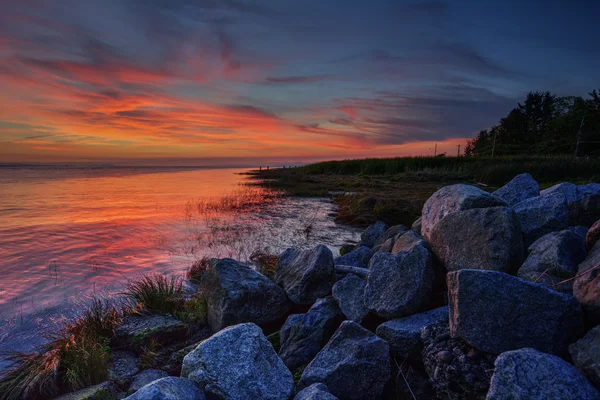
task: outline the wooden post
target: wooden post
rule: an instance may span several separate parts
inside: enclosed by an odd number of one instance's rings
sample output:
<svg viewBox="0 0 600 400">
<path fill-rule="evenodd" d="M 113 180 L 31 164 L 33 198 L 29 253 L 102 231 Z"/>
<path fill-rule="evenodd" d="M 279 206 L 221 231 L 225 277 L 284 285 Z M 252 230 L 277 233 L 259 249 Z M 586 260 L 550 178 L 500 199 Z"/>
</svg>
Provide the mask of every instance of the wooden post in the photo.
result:
<svg viewBox="0 0 600 400">
<path fill-rule="evenodd" d="M 460 157 L 460 149 L 461 145 L 459 145 L 461 144 L 457 145 L 457 158 Z"/>
<path fill-rule="evenodd" d="M 497 130 L 494 131 L 494 136 L 492 152 L 491 158 L 493 159 L 494 157 L 495 152 L 496 138 L 497 134 Z"/>
<path fill-rule="evenodd" d="M 579 130 L 576 143 L 575 153 L 575 157 L 578 157 L 578 151 L 580 143 L 581 136 L 583 125 L 584 125 L 585 115 L 584 116 L 581 121 Z"/>
<path fill-rule="evenodd" d="M 434 157 L 438 156 L 437 155 L 437 143 L 435 143 L 434 152 Z"/>
</svg>

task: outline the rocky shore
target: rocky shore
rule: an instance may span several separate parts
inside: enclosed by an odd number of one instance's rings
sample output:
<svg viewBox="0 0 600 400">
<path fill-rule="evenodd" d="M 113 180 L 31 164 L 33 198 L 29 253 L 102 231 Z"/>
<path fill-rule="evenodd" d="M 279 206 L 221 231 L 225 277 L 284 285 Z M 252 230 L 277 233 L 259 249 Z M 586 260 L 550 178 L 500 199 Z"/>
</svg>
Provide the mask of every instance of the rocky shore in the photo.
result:
<svg viewBox="0 0 600 400">
<path fill-rule="evenodd" d="M 59 398 L 63 399 L 196 400 L 205 399 L 294 399 L 299 400 L 368 399 L 600 399 L 600 236 L 600 184 L 576 185 L 565 182 L 540 191 L 536 180 L 524 173 L 493 193 L 463 184 L 444 187 L 432 195 L 424 205 L 421 217 L 410 227 L 374 223 L 362 234 L 360 243 L 343 247 L 337 257 L 324 245 L 309 249 L 288 249 L 278 257 L 273 278 L 259 273 L 254 265 L 230 259 L 212 259 L 189 290 L 202 296 L 206 304 L 205 323 L 191 326 L 171 315 L 127 315 L 114 332 L 108 381 Z"/>
</svg>

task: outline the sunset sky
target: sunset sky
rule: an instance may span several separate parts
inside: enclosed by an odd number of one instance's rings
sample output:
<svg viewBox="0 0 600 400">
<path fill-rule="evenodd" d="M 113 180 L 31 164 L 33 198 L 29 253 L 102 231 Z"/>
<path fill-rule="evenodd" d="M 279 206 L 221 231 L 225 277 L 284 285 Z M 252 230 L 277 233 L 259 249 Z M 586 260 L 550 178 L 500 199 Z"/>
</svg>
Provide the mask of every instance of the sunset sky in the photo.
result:
<svg viewBox="0 0 600 400">
<path fill-rule="evenodd" d="M 429 154 L 437 141 L 438 151 L 456 155 L 457 146 L 480 130 L 494 124 L 531 90 L 549 90 L 561 95 L 584 95 L 600 85 L 600 42 L 595 34 L 600 13 L 600 1 L 459 1 L 209 0 L 0 0 L 0 162 L 92 161 L 185 164 L 255 164 L 263 162 L 297 162 L 337 158 Z"/>
</svg>

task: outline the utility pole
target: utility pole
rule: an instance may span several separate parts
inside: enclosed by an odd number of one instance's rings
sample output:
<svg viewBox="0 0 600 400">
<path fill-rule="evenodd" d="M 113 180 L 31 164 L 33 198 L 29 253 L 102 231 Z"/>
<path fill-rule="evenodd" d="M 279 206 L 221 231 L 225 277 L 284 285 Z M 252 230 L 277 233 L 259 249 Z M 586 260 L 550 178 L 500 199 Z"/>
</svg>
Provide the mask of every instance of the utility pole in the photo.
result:
<svg viewBox="0 0 600 400">
<path fill-rule="evenodd" d="M 580 143 L 581 136 L 583 125 L 584 125 L 585 115 L 584 116 L 581 121 L 579 130 L 577 138 L 576 146 L 575 151 L 575 157 L 578 157 L 578 151 Z"/>
<path fill-rule="evenodd" d="M 491 158 L 493 159 L 494 158 L 495 150 L 496 140 L 497 130 L 494 131 L 494 136 L 492 152 Z"/>
<path fill-rule="evenodd" d="M 459 143 L 457 146 L 457 158 L 460 157 L 460 149 L 461 145 Z"/>
<path fill-rule="evenodd" d="M 434 152 L 434 157 L 438 156 L 437 155 L 437 143 L 435 143 Z"/>
</svg>

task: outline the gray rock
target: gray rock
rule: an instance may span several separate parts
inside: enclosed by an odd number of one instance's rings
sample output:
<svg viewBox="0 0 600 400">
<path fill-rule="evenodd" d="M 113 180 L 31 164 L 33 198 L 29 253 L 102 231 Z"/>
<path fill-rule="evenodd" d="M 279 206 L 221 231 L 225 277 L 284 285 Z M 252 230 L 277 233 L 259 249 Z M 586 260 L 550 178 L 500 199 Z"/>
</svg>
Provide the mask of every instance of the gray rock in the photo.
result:
<svg viewBox="0 0 600 400">
<path fill-rule="evenodd" d="M 370 259 L 374 253 L 371 249 L 365 246 L 362 246 L 352 251 L 344 255 L 345 256 L 337 257 L 334 261 L 334 265 L 344 265 L 363 268 L 367 268 Z"/>
<path fill-rule="evenodd" d="M 134 352 L 115 350 L 111 352 L 110 362 L 108 370 L 108 379 L 114 382 L 121 387 L 125 387 L 130 384 L 136 374 L 140 371 L 138 361 Z"/>
<path fill-rule="evenodd" d="M 591 195 L 588 195 L 568 205 L 569 225 L 579 225 L 589 227 L 593 225 L 600 217 L 600 194 L 595 194 Z"/>
<path fill-rule="evenodd" d="M 146 369 L 139 373 L 134 376 L 133 381 L 128 389 L 128 393 L 131 394 L 137 391 L 144 386 L 159 379 L 163 378 L 169 375 L 164 371 L 156 369 Z"/>
<path fill-rule="evenodd" d="M 534 349 L 527 348 L 523 349 L 505 352 L 496 359 L 494 373 L 491 379 L 490 388 L 486 400 L 545 400 L 549 399 L 574 400 L 593 400 L 600 399 L 600 395 L 596 390 L 577 369 L 560 358 L 552 355 L 543 353 Z"/>
<path fill-rule="evenodd" d="M 297 304 L 312 304 L 319 298 L 329 295 L 336 278 L 332 253 L 325 245 L 318 245 L 312 249 L 306 250 L 288 249 L 279 256 L 275 277 L 276 283 L 283 287 L 290 300 Z"/>
<path fill-rule="evenodd" d="M 361 245 L 372 248 L 383 234 L 387 231 L 388 227 L 383 221 L 378 221 L 368 227 L 361 235 Z"/>
<path fill-rule="evenodd" d="M 423 342 L 421 338 L 421 331 L 425 328 L 432 325 L 443 323 L 448 324 L 449 316 L 448 306 L 444 306 L 427 312 L 385 322 L 377 327 L 376 334 L 388 342 L 392 352 L 396 353 L 403 359 L 420 360 L 423 346 Z"/>
<path fill-rule="evenodd" d="M 453 337 L 459 337 L 480 350 L 497 354 L 510 350 L 528 347 L 551 353 L 560 353 L 583 332 L 581 307 L 573 296 L 560 293 L 545 286 L 526 281 L 501 272 L 480 270 L 462 270 L 449 273 L 447 277 L 450 317 L 450 332 Z"/>
<path fill-rule="evenodd" d="M 321 383 L 316 383 L 300 391 L 294 398 L 294 400 L 338 400 L 338 398 L 330 393 L 329 392 L 327 386 Z"/>
<path fill-rule="evenodd" d="M 421 331 L 421 335 L 424 346 L 422 354 L 423 364 L 428 375 L 431 383 L 436 392 L 439 399 L 458 400 L 484 399 L 489 387 L 489 383 L 493 372 L 495 356 L 478 350 L 459 338 L 451 338 L 448 330 L 448 326 L 446 322 L 428 326 Z"/>
<path fill-rule="evenodd" d="M 452 213 L 440 221 L 431 232 L 430 241 L 432 249 L 447 271 L 455 271 L 461 269 L 478 269 L 493 270 L 505 272 L 516 272 L 524 258 L 524 249 L 520 223 L 518 217 L 512 209 L 505 207 L 491 207 L 474 209 Z"/>
<path fill-rule="evenodd" d="M 367 268 L 354 267 L 341 265 L 335 266 L 336 275 L 336 279 L 340 280 L 349 274 L 352 274 L 360 277 L 364 279 L 367 279 L 370 273 L 369 269 Z"/>
<path fill-rule="evenodd" d="M 586 255 L 585 243 L 582 237 L 570 230 L 564 230 L 550 233 L 540 238 L 529 247 L 530 254 L 519 270 L 517 275 L 523 279 L 545 285 L 564 293 L 572 294 L 573 281 L 564 282 L 566 280 L 573 277 L 577 272 L 578 265 L 585 259 Z"/>
<path fill-rule="evenodd" d="M 586 235 L 586 247 L 589 249 L 593 248 L 600 238 L 600 220 L 598 220 L 591 226 Z"/>
<path fill-rule="evenodd" d="M 97 385 L 91 386 L 78 391 L 66 394 L 56 398 L 53 400 L 117 400 L 118 397 L 116 384 L 112 382 L 104 382 Z"/>
<path fill-rule="evenodd" d="M 570 226 L 568 229 L 574 233 L 579 236 L 583 239 L 586 239 L 589 227 L 583 226 Z"/>
<path fill-rule="evenodd" d="M 526 247 L 530 246 L 534 242 L 541 237 L 550 232 L 562 230 L 567 228 L 569 224 L 569 215 L 567 203 L 565 197 L 558 193 L 531 198 L 519 203 L 513 207 L 520 221 Z"/>
<path fill-rule="evenodd" d="M 503 200 L 510 206 L 517 204 L 524 200 L 535 197 L 540 195 L 539 186 L 537 182 L 530 174 L 526 173 L 518 175 L 505 185 L 492 194 Z"/>
<path fill-rule="evenodd" d="M 154 381 L 142 387 L 133 394 L 127 397 L 126 400 L 205 400 L 206 398 L 203 392 L 190 380 L 184 378 L 174 377 L 165 377 Z"/>
<path fill-rule="evenodd" d="M 373 252 L 382 251 L 386 251 L 386 250 L 382 250 L 382 246 L 387 242 L 391 240 L 392 245 L 393 247 L 393 242 L 394 238 L 400 235 L 408 230 L 404 225 L 394 225 L 386 230 L 379 238 L 376 242 L 373 248 Z"/>
<path fill-rule="evenodd" d="M 600 244 L 596 243 L 587 256 L 587 257 L 578 267 L 577 277 L 573 280 L 573 294 L 581 304 L 587 321 L 594 325 L 600 324 Z"/>
<path fill-rule="evenodd" d="M 233 399 L 287 399 L 292 395 L 294 383 L 291 373 L 278 356 L 270 343 L 257 325 L 250 323 L 245 323 L 226 328 L 201 343 L 191 352 L 184 357 L 181 376 L 186 377 L 197 383 L 209 397 Z"/>
<path fill-rule="evenodd" d="M 400 252 L 409 251 L 416 246 L 421 245 L 429 249 L 430 247 L 429 243 L 417 232 L 413 230 L 409 230 L 395 238 L 394 244 L 391 251 L 392 254 L 399 254 Z"/>
<path fill-rule="evenodd" d="M 437 223 L 447 215 L 454 212 L 477 208 L 482 208 L 498 206 L 506 206 L 506 202 L 476 187 L 462 184 L 445 186 L 436 192 L 425 202 L 422 212 L 422 225 L 421 232 L 424 238 L 429 240 L 431 232 Z"/>
<path fill-rule="evenodd" d="M 326 344 L 344 318 L 336 300 L 333 297 L 329 296 L 325 298 L 320 299 L 310 308 L 306 314 L 294 314 L 289 316 L 280 331 L 280 346 L 279 356 L 287 367 L 292 371 L 309 363 L 315 356 Z"/>
<path fill-rule="evenodd" d="M 360 324 L 369 312 L 364 299 L 364 289 L 367 283 L 362 279 L 353 274 L 348 274 L 345 278 L 337 282 L 333 287 L 333 297 L 336 299 L 343 314 L 349 319 Z"/>
<path fill-rule="evenodd" d="M 565 197 L 568 204 L 578 200 L 582 197 L 578 189 L 577 185 L 567 182 L 563 182 L 565 183 L 560 183 L 543 190 L 539 194 L 543 196 L 558 193 L 562 194 Z"/>
<path fill-rule="evenodd" d="M 589 195 L 595 195 L 600 194 L 600 183 L 588 183 L 590 184 L 579 185 L 577 189 L 581 198 L 582 198 Z"/>
<path fill-rule="evenodd" d="M 268 278 L 243 264 L 232 259 L 214 259 L 202 278 L 201 286 L 207 305 L 207 316 L 208 322 L 213 331 L 216 332 L 228 326 L 244 322 L 252 322 L 258 324 L 267 324 L 283 318 L 289 309 L 289 303 L 284 291 Z"/>
<path fill-rule="evenodd" d="M 370 272 L 365 290 L 365 302 L 370 311 L 385 319 L 399 318 L 419 312 L 431 298 L 433 283 L 435 277 L 432 262 L 433 257 L 430 251 L 421 245 L 417 245 L 410 251 L 395 255 L 380 252 L 375 254 L 370 261 Z"/>
<path fill-rule="evenodd" d="M 184 340 L 187 334 L 187 326 L 181 321 L 167 315 L 129 315 L 124 317 L 123 322 L 116 327 L 114 340 L 117 347 L 133 349 L 137 351 L 151 343 L 163 345 L 179 342 Z"/>
<path fill-rule="evenodd" d="M 330 393 L 341 399 L 356 400 L 363 399 L 367 400 L 379 398 L 383 392 L 384 386 L 390 377 L 390 367 L 389 346 L 386 342 L 354 322 L 345 320 L 324 348 L 306 368 L 298 384 L 298 388 L 302 389 L 316 383 L 324 383 L 329 389 Z"/>
<path fill-rule="evenodd" d="M 421 234 L 422 224 L 422 217 L 420 217 L 416 220 L 415 220 L 411 226 L 411 229 Z"/>
<path fill-rule="evenodd" d="M 600 388 L 600 325 L 599 325 L 592 329 L 581 339 L 569 346 L 569 352 L 576 367 L 598 388 Z"/>
</svg>

